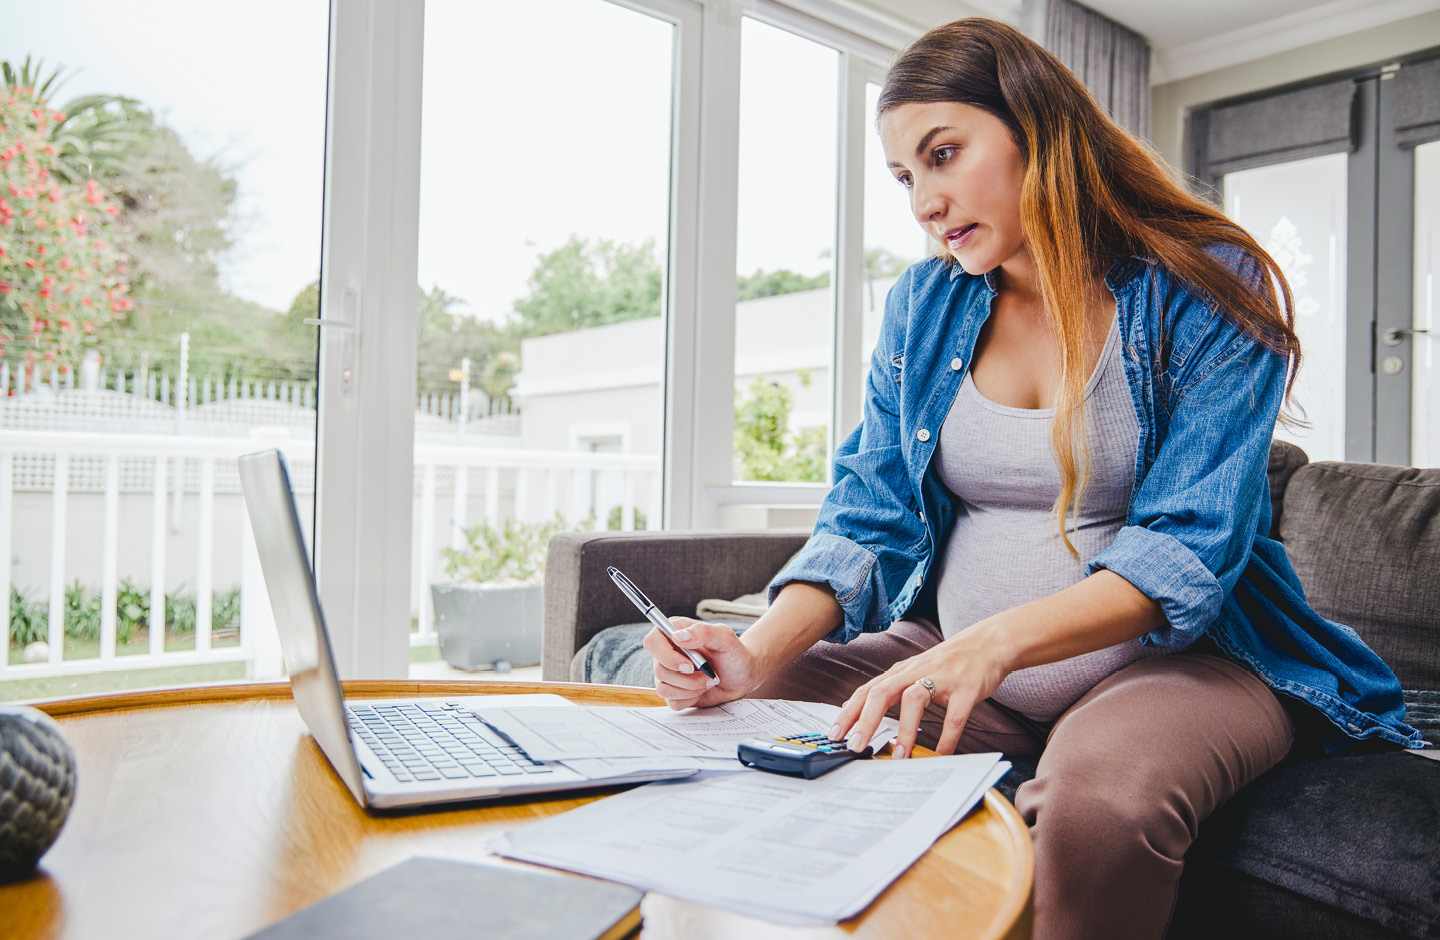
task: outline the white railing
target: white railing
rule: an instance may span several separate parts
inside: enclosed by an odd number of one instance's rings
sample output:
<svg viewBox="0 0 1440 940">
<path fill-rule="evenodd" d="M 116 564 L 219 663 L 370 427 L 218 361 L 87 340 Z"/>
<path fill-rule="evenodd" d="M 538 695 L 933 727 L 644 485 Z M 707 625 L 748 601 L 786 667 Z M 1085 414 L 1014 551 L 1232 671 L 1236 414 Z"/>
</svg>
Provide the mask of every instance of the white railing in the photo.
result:
<svg viewBox="0 0 1440 940">
<path fill-rule="evenodd" d="M 523 521 L 544 522 L 558 515 L 577 525 L 590 519 L 602 529 L 614 507 L 619 506 L 621 530 L 635 530 L 637 512 L 644 513 L 650 527 L 658 526 L 661 509 L 660 463 L 657 455 L 519 450 L 416 444 L 415 464 L 419 494 L 416 515 L 416 536 L 412 544 L 412 606 L 420 626 L 411 643 L 424 644 L 435 641 L 429 586 L 443 568 L 437 546 L 437 510 L 442 506 L 439 483 L 441 471 L 452 471 L 446 545 L 459 550 L 464 544 L 464 530 L 482 518 L 494 527 L 511 515 Z M 619 498 L 612 502 L 596 494 L 602 475 L 609 475 Z M 483 514 L 475 515 L 468 501 L 474 484 L 480 484 L 484 499 Z"/>
<path fill-rule="evenodd" d="M 278 446 L 291 462 L 299 499 L 312 496 L 314 442 L 307 437 L 241 438 L 0 430 L 0 560 L 0 637 L 0 679 L 6 679 L 243 660 L 251 677 L 279 675 L 278 646 L 238 485 L 234 459 L 255 450 Z M 618 505 L 623 529 L 633 529 L 639 512 L 654 526 L 660 518 L 659 457 L 420 444 L 416 446 L 412 602 L 420 627 L 412 643 L 434 642 L 429 585 L 443 569 L 441 548 L 464 546 L 464 529 L 482 519 L 498 526 L 511 515 L 527 521 L 551 520 L 557 513 L 574 522 L 598 516 L 600 528 Z M 38 565 L 48 556 L 47 659 L 38 663 L 9 664 L 12 570 L 8 560 L 17 556 Z M 145 537 L 141 502 L 149 501 L 149 642 L 145 653 L 118 653 L 116 616 L 121 560 L 143 558 Z M 64 658 L 66 584 L 83 563 L 74 556 L 86 555 L 101 590 L 99 657 L 73 660 Z M 170 571 L 192 573 L 196 590 L 194 650 L 165 650 L 166 573 Z M 212 588 L 238 583 L 240 590 L 239 646 L 213 645 Z M 17 518 L 18 500 L 30 502 L 28 523 Z M 30 545 L 47 529 L 49 552 Z M 98 501 L 78 518 L 73 506 Z"/>
</svg>

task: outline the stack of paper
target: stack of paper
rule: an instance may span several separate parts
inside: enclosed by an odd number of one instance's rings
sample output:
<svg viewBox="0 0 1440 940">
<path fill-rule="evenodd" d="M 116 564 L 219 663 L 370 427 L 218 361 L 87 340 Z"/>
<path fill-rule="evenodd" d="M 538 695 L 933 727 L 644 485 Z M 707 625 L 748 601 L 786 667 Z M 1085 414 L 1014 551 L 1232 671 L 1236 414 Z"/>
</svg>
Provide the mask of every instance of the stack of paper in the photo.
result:
<svg viewBox="0 0 1440 940">
<path fill-rule="evenodd" d="M 759 772 L 704 774 L 682 781 L 656 783 L 619 794 L 505 834 L 491 845 L 498 854 L 621 882 L 635 887 L 786 924 L 830 924 L 857 914 L 967 813 L 1010 766 L 996 753 L 922 759 L 855 761 L 813 780 Z"/>
<path fill-rule="evenodd" d="M 758 737 L 766 739 L 802 733 L 828 733 L 840 709 L 830 704 L 743 698 L 717 706 L 676 712 L 664 706 L 643 708 L 567 706 L 532 706 L 521 708 L 496 708 L 479 705 L 474 710 L 482 721 L 511 740 L 536 761 L 573 761 L 591 759 L 695 757 L 736 761 L 737 745 L 747 738 Z M 895 737 L 898 727 L 896 720 L 885 718 L 871 741 L 877 750 Z"/>
</svg>

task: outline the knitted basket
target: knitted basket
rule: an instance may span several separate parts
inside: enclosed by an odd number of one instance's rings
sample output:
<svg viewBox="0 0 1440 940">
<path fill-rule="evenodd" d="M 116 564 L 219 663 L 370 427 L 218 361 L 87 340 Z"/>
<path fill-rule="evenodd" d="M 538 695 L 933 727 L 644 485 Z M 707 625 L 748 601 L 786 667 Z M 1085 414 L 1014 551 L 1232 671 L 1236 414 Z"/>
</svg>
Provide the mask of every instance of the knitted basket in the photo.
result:
<svg viewBox="0 0 1440 940">
<path fill-rule="evenodd" d="M 31 875 L 41 857 L 57 838 L 72 803 L 76 780 L 76 759 L 57 722 L 38 710 L 23 706 L 0 705 L 0 885 Z"/>
</svg>

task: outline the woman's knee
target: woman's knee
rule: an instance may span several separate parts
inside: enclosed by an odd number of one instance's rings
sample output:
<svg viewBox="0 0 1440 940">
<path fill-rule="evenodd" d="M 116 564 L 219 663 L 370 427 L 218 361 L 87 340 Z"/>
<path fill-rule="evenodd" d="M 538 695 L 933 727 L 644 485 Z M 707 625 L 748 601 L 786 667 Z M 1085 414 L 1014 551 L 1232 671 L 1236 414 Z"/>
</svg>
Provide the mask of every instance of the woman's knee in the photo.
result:
<svg viewBox="0 0 1440 940">
<path fill-rule="evenodd" d="M 1081 860 L 1102 857 L 1119 858 L 1133 853 L 1154 854 L 1173 860 L 1181 859 L 1198 832 L 1199 819 L 1190 804 L 1162 774 L 1128 773 L 1121 767 L 1092 768 L 1080 773 L 1046 773 L 1043 763 L 1039 775 L 1018 788 L 1015 805 L 1032 830 L 1050 849 Z"/>
</svg>

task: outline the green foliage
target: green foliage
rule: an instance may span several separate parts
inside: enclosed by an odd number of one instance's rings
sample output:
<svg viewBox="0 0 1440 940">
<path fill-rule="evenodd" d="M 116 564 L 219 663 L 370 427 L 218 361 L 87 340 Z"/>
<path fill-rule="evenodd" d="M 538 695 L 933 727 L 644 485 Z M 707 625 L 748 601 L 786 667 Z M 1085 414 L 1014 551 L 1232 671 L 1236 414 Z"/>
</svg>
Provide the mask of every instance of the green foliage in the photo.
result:
<svg viewBox="0 0 1440 940">
<path fill-rule="evenodd" d="M 30 601 L 18 588 L 11 586 L 9 640 L 15 646 L 23 647 L 31 643 L 45 640 L 48 636 L 47 604 Z"/>
<path fill-rule="evenodd" d="M 110 192 L 93 178 L 81 182 L 70 178 L 70 171 L 52 138 L 69 117 L 47 105 L 36 88 L 13 83 L 31 79 L 28 62 L 18 75 L 8 62 L 0 67 L 0 178 L 0 355 L 70 368 L 78 363 L 98 326 L 131 308 L 126 258 L 116 246 L 120 208 Z"/>
<path fill-rule="evenodd" d="M 506 395 L 514 384 L 514 375 L 518 368 L 518 338 L 494 324 L 456 313 L 452 309 L 462 301 L 436 285 L 428 291 L 419 290 L 419 337 L 418 386 L 423 391 L 456 392 L 459 386 L 449 377 L 449 369 L 460 367 L 467 357 L 470 361 L 471 386 L 492 398 Z M 507 363 L 514 362 L 515 366 L 504 371 L 497 365 L 502 359 Z"/>
<path fill-rule="evenodd" d="M 897 276 L 904 272 L 912 262 L 905 259 L 882 247 L 876 247 L 865 250 L 865 269 L 869 277 L 876 279 Z"/>
<path fill-rule="evenodd" d="M 610 510 L 607 516 L 606 531 L 621 531 L 623 527 L 622 512 L 622 507 L 617 505 Z M 634 512 L 634 530 L 639 531 L 648 530 L 648 521 L 645 513 L 637 508 Z"/>
<path fill-rule="evenodd" d="M 98 638 L 101 632 L 101 608 L 100 597 L 93 595 L 88 595 L 77 579 L 72 586 L 66 588 L 64 592 L 65 609 L 64 616 L 66 634 L 77 639 L 90 640 Z"/>
<path fill-rule="evenodd" d="M 194 634 L 196 630 L 196 601 L 193 596 L 184 594 L 166 595 L 165 617 L 167 633 L 181 636 Z"/>
<path fill-rule="evenodd" d="M 830 283 L 830 274 L 826 272 L 808 277 L 787 269 L 781 269 L 773 271 L 757 270 L 752 276 L 739 276 L 737 284 L 737 300 L 744 301 L 779 295 L 828 287 Z"/>
<path fill-rule="evenodd" d="M 228 170 L 214 161 L 194 157 L 175 132 L 133 99 L 104 95 L 80 97 L 55 110 L 49 103 L 65 79 L 57 72 L 45 77 L 29 59 L 19 68 L 0 62 L 0 106 L 11 101 L 30 122 L 0 119 L 0 153 L 22 144 L 28 157 L 11 160 L 11 171 L 43 176 L 48 186 L 18 185 L 19 192 L 43 195 L 43 205 L 13 207 L 33 227 L 68 237 L 66 245 L 44 244 L 51 269 L 29 268 L 38 286 L 7 275 L 0 256 L 0 281 L 15 288 L 5 316 L 6 298 L 0 295 L 0 320 L 27 343 L 13 344 L 7 359 L 27 354 L 66 365 L 79 359 L 78 343 L 62 341 L 71 334 L 103 350 L 108 365 L 136 370 L 143 365 L 178 375 L 179 333 L 191 332 L 191 374 L 233 375 L 238 372 L 277 378 L 314 375 L 314 339 L 299 351 L 262 341 L 272 311 L 229 294 L 219 284 L 220 263 L 231 247 L 236 186 Z M 15 234 L 0 221 L 0 243 Z M 63 219 L 48 218 L 44 210 L 63 213 Z M 81 248 L 104 256 L 86 259 Z"/>
<path fill-rule="evenodd" d="M 241 592 L 238 586 L 227 591 L 218 592 L 213 595 L 212 608 L 212 631 L 218 631 L 222 629 L 238 629 L 240 625 L 241 603 Z"/>
<path fill-rule="evenodd" d="M 539 523 L 526 523 L 514 518 L 506 519 L 499 528 L 483 522 L 464 530 L 465 548 L 459 549 L 447 548 L 443 550 L 446 576 L 454 583 L 484 584 L 495 582 L 538 584 L 542 581 L 549 541 L 554 535 L 574 529 L 557 513 L 550 521 Z"/>
<path fill-rule="evenodd" d="M 149 613 L 149 590 L 143 590 L 128 579 L 120 579 L 117 585 L 116 613 L 117 617 L 117 637 L 123 633 L 127 642 L 136 627 L 148 627 Z"/>
<path fill-rule="evenodd" d="M 100 592 L 84 588 L 77 580 L 64 590 L 64 633 L 71 639 L 93 641 L 101 636 L 102 599 Z M 48 640 L 48 602 L 33 601 L 12 586 L 10 612 L 10 639 L 13 646 L 22 647 L 32 642 Z M 149 592 L 122 578 L 117 585 L 116 616 L 116 642 L 122 646 L 132 642 L 137 629 L 149 629 Z M 173 636 L 194 634 L 196 626 L 196 601 L 193 595 L 177 592 L 166 595 L 166 633 Z M 214 592 L 212 602 L 212 630 L 238 629 L 240 622 L 240 590 L 238 586 L 226 591 Z"/>
<path fill-rule="evenodd" d="M 466 357 L 471 360 L 471 386 L 491 397 L 504 396 L 514 384 L 514 375 L 518 370 L 518 340 L 497 326 L 454 312 L 461 299 L 436 286 L 427 291 L 418 287 L 418 390 L 422 392 L 458 392 L 459 385 L 450 378 L 450 369 L 459 368 Z M 314 375 L 314 327 L 303 323 L 304 318 L 319 318 L 319 285 L 317 280 L 300 290 L 284 317 L 276 318 L 266 340 L 278 348 L 309 351 L 308 375 Z"/>
<path fill-rule="evenodd" d="M 793 433 L 789 427 L 794 401 L 793 393 L 781 383 L 768 381 L 764 376 L 757 376 L 743 394 L 737 392 L 735 417 L 734 450 L 740 479 L 755 481 L 823 482 L 826 460 L 826 426 L 810 427 Z M 800 376 L 802 386 L 808 386 L 811 377 L 803 371 Z"/>
<path fill-rule="evenodd" d="M 657 315 L 661 314 L 662 270 L 651 238 L 638 245 L 620 244 L 608 239 L 583 239 L 573 234 L 563 246 L 541 256 L 529 280 L 529 296 L 515 303 L 513 328 L 519 336 L 531 337 Z"/>
</svg>

